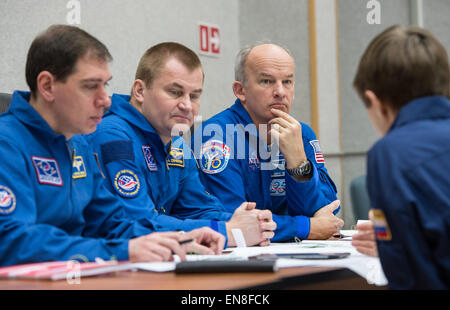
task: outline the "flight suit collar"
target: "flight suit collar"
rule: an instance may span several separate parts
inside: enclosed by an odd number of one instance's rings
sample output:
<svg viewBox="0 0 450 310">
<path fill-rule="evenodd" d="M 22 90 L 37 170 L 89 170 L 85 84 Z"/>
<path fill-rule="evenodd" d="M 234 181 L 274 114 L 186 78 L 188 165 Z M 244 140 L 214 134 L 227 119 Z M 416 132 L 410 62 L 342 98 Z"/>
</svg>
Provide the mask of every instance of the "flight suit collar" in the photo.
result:
<svg viewBox="0 0 450 310">
<path fill-rule="evenodd" d="M 407 124 L 411 122 L 422 120 L 431 119 L 443 119 L 450 118 L 450 103 L 449 99 L 443 96 L 431 96 L 416 99 L 401 108 L 398 114 L 396 119 L 392 125 L 390 131 L 397 127 L 400 127 Z"/>
<path fill-rule="evenodd" d="M 143 115 L 129 102 L 131 97 L 128 95 L 117 94 L 113 94 L 112 99 L 112 103 L 110 108 L 107 112 L 114 114 L 130 123 L 138 128 L 144 132 L 153 136 L 159 141 L 163 147 L 163 150 L 166 155 L 170 152 L 172 146 L 178 146 L 183 143 L 180 141 L 181 137 L 172 138 L 165 146 L 158 133 Z"/>
<path fill-rule="evenodd" d="M 11 103 L 8 110 L 11 113 L 24 124 L 42 132 L 43 134 L 40 136 L 47 138 L 52 141 L 53 140 L 62 137 L 66 138 L 61 134 L 56 134 L 54 131 L 40 114 L 33 108 L 29 102 L 31 96 L 30 92 L 24 91 L 14 91 L 12 98 Z"/>
<path fill-rule="evenodd" d="M 115 114 L 120 117 L 142 130 L 159 136 L 157 132 L 143 115 L 137 110 L 132 105 L 129 101 L 131 97 L 128 95 L 117 94 L 113 94 L 112 99 L 112 103 L 110 108 L 108 112 Z"/>
<path fill-rule="evenodd" d="M 259 135 L 258 131 L 256 127 L 252 128 L 250 128 L 246 125 L 252 124 L 253 126 L 254 124 L 250 116 L 240 100 L 241 99 L 236 99 L 234 105 L 230 107 L 230 110 L 239 118 L 239 122 L 236 122 L 236 124 L 240 124 L 244 126 L 247 130 L 246 131 L 253 135 L 259 137 Z"/>
</svg>

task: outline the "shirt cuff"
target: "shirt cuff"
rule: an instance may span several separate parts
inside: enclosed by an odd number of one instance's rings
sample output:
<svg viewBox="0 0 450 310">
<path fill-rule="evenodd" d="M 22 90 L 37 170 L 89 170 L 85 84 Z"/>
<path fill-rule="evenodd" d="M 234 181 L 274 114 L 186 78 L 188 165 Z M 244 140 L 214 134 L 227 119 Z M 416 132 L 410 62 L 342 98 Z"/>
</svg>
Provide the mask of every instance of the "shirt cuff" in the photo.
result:
<svg viewBox="0 0 450 310">
<path fill-rule="evenodd" d="M 211 220 L 211 222 L 210 227 L 214 230 L 220 233 L 225 236 L 225 242 L 224 249 L 227 248 L 228 240 L 226 229 L 226 223 L 222 221 L 217 221 Z"/>
<path fill-rule="evenodd" d="M 301 239 L 302 240 L 304 240 L 308 238 L 310 231 L 310 218 L 305 216 L 296 216 L 297 220 L 298 227 L 297 232 L 297 237 Z"/>
</svg>

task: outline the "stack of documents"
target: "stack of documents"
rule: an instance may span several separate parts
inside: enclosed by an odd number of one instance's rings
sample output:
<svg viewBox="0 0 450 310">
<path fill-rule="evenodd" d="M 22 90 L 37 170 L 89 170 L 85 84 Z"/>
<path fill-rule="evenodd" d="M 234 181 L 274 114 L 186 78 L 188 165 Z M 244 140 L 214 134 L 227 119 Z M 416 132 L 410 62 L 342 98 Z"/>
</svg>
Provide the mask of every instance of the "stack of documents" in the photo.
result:
<svg viewBox="0 0 450 310">
<path fill-rule="evenodd" d="M 310 266 L 313 267 L 338 267 L 347 268 L 351 270 L 367 280 L 371 284 L 382 286 L 387 285 L 387 280 L 384 274 L 378 257 L 372 257 L 359 253 L 351 244 L 351 242 L 341 238 L 340 240 L 307 240 L 297 243 L 273 243 L 266 247 L 245 247 L 229 248 L 224 251 L 228 254 L 216 255 L 187 255 L 187 261 L 216 260 L 247 260 L 251 257 L 263 254 L 308 253 L 350 253 L 349 257 L 336 259 L 301 259 L 277 258 L 277 268 L 286 268 Z M 176 264 L 180 259 L 176 256 L 174 262 L 154 263 L 140 263 L 134 264 L 137 269 L 155 272 L 163 272 L 175 270 Z"/>
</svg>

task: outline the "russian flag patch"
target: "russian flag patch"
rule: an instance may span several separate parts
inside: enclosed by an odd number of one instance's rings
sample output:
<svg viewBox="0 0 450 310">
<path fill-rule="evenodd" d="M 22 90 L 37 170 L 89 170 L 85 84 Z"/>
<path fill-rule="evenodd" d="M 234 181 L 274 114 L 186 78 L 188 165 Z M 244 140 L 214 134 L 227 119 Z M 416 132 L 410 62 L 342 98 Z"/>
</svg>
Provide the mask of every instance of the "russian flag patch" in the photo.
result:
<svg viewBox="0 0 450 310">
<path fill-rule="evenodd" d="M 372 209 L 373 215 L 373 222 L 375 233 L 377 240 L 388 241 L 392 240 L 392 235 L 388 224 L 384 214 L 382 210 L 378 209 Z"/>
</svg>

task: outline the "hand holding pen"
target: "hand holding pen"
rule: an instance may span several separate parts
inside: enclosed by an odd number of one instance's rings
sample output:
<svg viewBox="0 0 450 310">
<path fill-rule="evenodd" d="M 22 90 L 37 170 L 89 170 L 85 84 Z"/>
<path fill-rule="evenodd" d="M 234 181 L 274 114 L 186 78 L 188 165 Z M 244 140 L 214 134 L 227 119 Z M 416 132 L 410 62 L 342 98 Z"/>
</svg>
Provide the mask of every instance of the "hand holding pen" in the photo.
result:
<svg viewBox="0 0 450 310">
<path fill-rule="evenodd" d="M 225 237 L 209 228 L 203 227 L 186 233 L 174 232 L 156 232 L 130 240 L 128 246 L 130 262 L 153 262 L 172 261 L 174 254 L 178 255 L 182 261 L 186 260 L 186 253 L 194 252 L 202 255 L 213 254 L 221 254 L 225 243 Z"/>
</svg>

